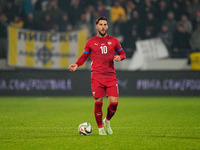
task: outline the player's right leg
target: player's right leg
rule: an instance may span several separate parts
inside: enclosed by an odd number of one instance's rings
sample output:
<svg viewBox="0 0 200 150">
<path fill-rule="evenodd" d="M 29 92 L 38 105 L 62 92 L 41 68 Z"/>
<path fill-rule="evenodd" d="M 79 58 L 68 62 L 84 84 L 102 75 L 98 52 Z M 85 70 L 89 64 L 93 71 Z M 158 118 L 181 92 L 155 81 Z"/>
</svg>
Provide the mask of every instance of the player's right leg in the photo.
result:
<svg viewBox="0 0 200 150">
<path fill-rule="evenodd" d="M 103 99 L 105 90 L 103 85 L 97 80 L 92 79 L 91 82 L 93 97 L 95 99 L 95 103 L 94 112 L 95 117 L 99 130 L 99 135 L 106 135 L 106 133 L 103 126 L 102 121 L 103 111 L 102 113 Z"/>
<path fill-rule="evenodd" d="M 99 98 L 95 98 L 95 104 L 94 111 L 95 117 L 99 130 L 99 135 L 106 135 L 106 133 L 102 123 L 102 118 L 103 114 L 102 110 L 103 102 L 103 97 Z"/>
</svg>

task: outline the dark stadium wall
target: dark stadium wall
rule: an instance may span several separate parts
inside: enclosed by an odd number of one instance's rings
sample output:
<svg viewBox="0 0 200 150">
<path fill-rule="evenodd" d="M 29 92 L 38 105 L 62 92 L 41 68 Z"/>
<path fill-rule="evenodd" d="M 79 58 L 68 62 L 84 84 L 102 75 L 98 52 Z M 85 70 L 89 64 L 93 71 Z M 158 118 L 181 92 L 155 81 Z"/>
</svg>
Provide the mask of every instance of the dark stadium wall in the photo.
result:
<svg viewBox="0 0 200 150">
<path fill-rule="evenodd" d="M 17 71 L 0 71 L 0 96 L 92 96 L 91 92 L 90 79 L 90 71 L 77 71 L 72 73 L 68 71 L 41 71 L 19 70 Z M 117 71 L 118 83 L 120 92 L 120 96 L 200 96 L 200 71 Z"/>
</svg>

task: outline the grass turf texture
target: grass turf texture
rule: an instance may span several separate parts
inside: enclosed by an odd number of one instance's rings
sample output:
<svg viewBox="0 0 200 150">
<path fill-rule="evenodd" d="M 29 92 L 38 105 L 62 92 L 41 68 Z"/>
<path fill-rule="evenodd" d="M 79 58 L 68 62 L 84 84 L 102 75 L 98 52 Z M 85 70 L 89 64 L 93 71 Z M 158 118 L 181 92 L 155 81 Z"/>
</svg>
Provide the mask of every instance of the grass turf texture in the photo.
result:
<svg viewBox="0 0 200 150">
<path fill-rule="evenodd" d="M 89 150 L 98 149 L 108 150 L 125 149 L 168 149 L 173 149 L 177 150 L 188 149 L 200 149 L 200 98 L 191 97 L 187 98 L 173 97 L 162 98 L 132 97 L 120 97 L 120 100 L 118 110 L 112 120 L 111 123 L 114 133 L 113 135 L 105 136 L 99 136 L 98 131 L 93 112 L 94 106 L 93 99 L 89 97 L 59 97 L 43 98 L 21 97 L 17 98 L 11 97 L 0 97 L 0 149 L 5 150 L 10 149 L 14 150 L 25 149 L 31 150 L 62 149 L 70 149 L 74 150 L 85 149 Z M 83 136 L 79 135 L 77 129 L 79 124 L 86 121 L 90 122 L 93 128 L 93 133 L 89 136 Z M 105 118 L 108 101 L 105 97 L 103 109 Z"/>
</svg>

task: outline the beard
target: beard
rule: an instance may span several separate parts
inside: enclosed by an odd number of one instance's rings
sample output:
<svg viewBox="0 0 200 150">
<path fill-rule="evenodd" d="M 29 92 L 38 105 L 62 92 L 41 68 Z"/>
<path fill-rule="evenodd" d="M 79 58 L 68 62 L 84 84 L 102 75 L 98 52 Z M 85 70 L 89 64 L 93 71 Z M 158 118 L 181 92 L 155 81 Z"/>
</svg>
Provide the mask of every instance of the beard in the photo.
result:
<svg viewBox="0 0 200 150">
<path fill-rule="evenodd" d="M 99 31 L 99 33 L 103 38 L 107 33 L 107 31 L 104 32 L 106 33 L 101 33 L 101 31 Z"/>
</svg>

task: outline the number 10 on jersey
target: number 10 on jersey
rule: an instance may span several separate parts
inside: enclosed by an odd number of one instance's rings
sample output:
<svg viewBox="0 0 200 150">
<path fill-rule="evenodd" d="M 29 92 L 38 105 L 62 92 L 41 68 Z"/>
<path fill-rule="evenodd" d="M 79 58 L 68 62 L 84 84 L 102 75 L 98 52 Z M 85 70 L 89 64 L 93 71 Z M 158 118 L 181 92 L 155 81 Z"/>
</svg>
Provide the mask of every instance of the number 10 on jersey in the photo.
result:
<svg viewBox="0 0 200 150">
<path fill-rule="evenodd" d="M 107 46 L 102 46 L 100 47 L 102 54 L 107 54 Z"/>
</svg>

